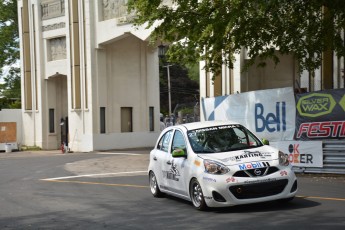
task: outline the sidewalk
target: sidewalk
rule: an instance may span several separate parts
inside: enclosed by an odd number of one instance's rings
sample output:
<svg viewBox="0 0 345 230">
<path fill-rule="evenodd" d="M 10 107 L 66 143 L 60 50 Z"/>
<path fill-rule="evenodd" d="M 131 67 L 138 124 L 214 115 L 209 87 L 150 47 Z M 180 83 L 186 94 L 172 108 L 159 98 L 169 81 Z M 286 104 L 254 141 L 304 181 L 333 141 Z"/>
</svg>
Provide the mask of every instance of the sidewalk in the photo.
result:
<svg viewBox="0 0 345 230">
<path fill-rule="evenodd" d="M 65 169 L 77 175 L 98 174 L 123 173 L 125 174 L 131 172 L 127 175 L 137 175 L 133 172 L 139 172 L 139 174 L 143 174 L 144 171 L 146 175 L 149 162 L 149 154 L 129 153 L 130 152 L 124 153 L 126 152 L 120 153 L 120 152 L 116 154 L 103 157 L 96 158 L 83 160 L 71 163 L 65 165 Z M 102 152 L 96 154 L 100 154 L 109 154 L 104 152 L 103 152 Z"/>
<path fill-rule="evenodd" d="M 43 156 L 56 155 L 67 154 L 65 155 L 72 154 L 84 154 L 101 153 L 105 153 L 103 154 L 110 153 L 128 153 L 149 154 L 153 147 L 146 148 L 145 146 L 145 148 L 141 148 L 121 149 L 107 150 L 103 150 L 88 152 L 72 152 L 62 153 L 61 149 L 55 150 L 26 150 L 20 151 L 14 150 L 11 152 L 0 151 L 0 157 L 22 156 Z"/>
<path fill-rule="evenodd" d="M 36 150 L 34 151 L 14 151 L 10 152 L 0 151 L 0 158 L 5 157 L 28 157 L 41 156 L 45 156 L 61 154 L 61 150 Z"/>
<path fill-rule="evenodd" d="M 151 149 L 145 148 L 141 148 L 137 149 L 133 149 L 113 150 L 102 151 L 86 152 L 84 153 L 80 152 L 62 153 L 61 150 L 49 150 L 27 151 L 0 152 L 0 159 L 9 158 L 24 158 L 48 156 L 69 156 L 76 155 L 80 156 L 79 160 L 64 164 L 64 169 L 76 175 L 105 174 L 110 174 L 126 172 L 131 172 L 127 175 L 135 175 L 137 174 L 132 172 L 141 172 L 138 174 L 142 174 L 146 172 L 148 167 L 149 161 L 149 153 Z M 83 158 L 83 155 L 88 156 L 87 159 Z"/>
</svg>

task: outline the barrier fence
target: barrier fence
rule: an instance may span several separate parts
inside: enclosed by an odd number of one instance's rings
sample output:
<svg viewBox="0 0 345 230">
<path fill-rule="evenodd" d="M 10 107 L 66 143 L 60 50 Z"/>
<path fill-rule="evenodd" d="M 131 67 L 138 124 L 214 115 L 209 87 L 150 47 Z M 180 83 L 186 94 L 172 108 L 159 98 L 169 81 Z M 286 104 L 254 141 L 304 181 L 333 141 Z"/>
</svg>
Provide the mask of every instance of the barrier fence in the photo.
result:
<svg viewBox="0 0 345 230">
<path fill-rule="evenodd" d="M 323 147 L 323 166 L 322 168 L 318 168 L 306 167 L 307 168 L 299 167 L 293 167 L 294 172 L 304 173 L 302 172 L 309 173 L 318 173 L 339 174 L 345 174 L 345 140 L 325 140 L 324 139 L 322 149 Z"/>
</svg>

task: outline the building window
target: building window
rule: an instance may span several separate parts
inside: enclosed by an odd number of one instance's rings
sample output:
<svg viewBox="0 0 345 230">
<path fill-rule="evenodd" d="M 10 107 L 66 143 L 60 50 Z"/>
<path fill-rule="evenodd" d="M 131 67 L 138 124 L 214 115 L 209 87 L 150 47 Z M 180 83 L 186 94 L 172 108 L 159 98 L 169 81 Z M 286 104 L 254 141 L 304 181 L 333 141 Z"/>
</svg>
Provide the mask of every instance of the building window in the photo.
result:
<svg viewBox="0 0 345 230">
<path fill-rule="evenodd" d="M 154 107 L 149 107 L 149 127 L 150 131 L 154 131 Z"/>
<path fill-rule="evenodd" d="M 54 109 L 49 109 L 49 133 L 55 133 L 55 113 Z"/>
<path fill-rule="evenodd" d="M 100 107 L 100 133 L 106 133 L 106 118 L 105 107 Z"/>
<path fill-rule="evenodd" d="M 132 121 L 132 107 L 121 107 L 121 132 L 133 132 Z"/>
</svg>

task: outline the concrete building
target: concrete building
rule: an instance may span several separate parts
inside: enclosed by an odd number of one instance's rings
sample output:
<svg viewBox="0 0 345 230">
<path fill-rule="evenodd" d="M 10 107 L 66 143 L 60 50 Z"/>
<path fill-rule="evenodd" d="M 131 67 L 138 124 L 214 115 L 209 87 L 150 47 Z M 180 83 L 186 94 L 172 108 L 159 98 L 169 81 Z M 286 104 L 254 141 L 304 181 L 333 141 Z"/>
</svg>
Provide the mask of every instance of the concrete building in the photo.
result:
<svg viewBox="0 0 345 230">
<path fill-rule="evenodd" d="M 32 146 L 38 146 L 44 149 L 59 149 L 62 143 L 66 143 L 71 151 L 86 151 L 153 146 L 160 131 L 159 114 L 159 80 L 157 47 L 150 46 L 148 42 L 150 31 L 140 28 L 136 29 L 129 22 L 133 15 L 127 13 L 126 0 L 18 0 L 19 25 L 21 46 L 23 145 Z"/>
<path fill-rule="evenodd" d="M 157 47 L 150 46 L 148 41 L 151 31 L 143 28 L 134 28 L 130 21 L 134 15 L 127 12 L 126 0 L 18 0 L 19 24 L 21 47 L 22 93 L 22 112 L 23 126 L 22 145 L 37 146 L 47 149 L 58 149 L 63 142 L 73 151 L 86 151 L 153 146 L 160 130 L 158 58 Z M 344 59 L 338 59 L 331 53 L 325 53 L 323 67 L 313 73 L 304 72 L 301 76 L 297 64 L 292 55 L 281 56 L 280 62 L 276 67 L 272 61 L 268 61 L 266 67 L 257 69 L 255 64 L 244 73 L 241 69 L 248 60 L 247 52 L 244 48 L 236 57 L 233 70 L 223 65 L 221 74 L 215 76 L 203 70 L 203 62 L 200 66 L 200 97 L 212 97 L 250 91 L 292 86 L 297 89 L 304 88 L 307 92 L 328 88 L 344 88 Z M 171 4 L 170 0 L 166 0 L 163 4 Z"/>
<path fill-rule="evenodd" d="M 256 68 L 258 63 L 256 63 L 243 73 L 242 69 L 245 64 L 248 61 L 247 52 L 244 48 L 241 53 L 236 55 L 235 61 L 233 70 L 223 65 L 221 74 L 214 76 L 203 69 L 204 63 L 201 63 L 200 68 L 200 96 L 205 98 L 208 97 L 213 97 L 257 90 L 268 89 L 287 87 L 293 87 L 297 90 L 301 89 L 310 92 L 324 89 L 343 88 L 345 87 L 344 80 L 344 58 L 337 58 L 333 53 L 329 54 L 325 54 L 321 68 L 312 73 L 305 71 L 300 75 L 297 62 L 292 55 L 278 55 L 280 58 L 280 63 L 276 66 L 272 60 L 268 60 L 265 67 Z"/>
</svg>

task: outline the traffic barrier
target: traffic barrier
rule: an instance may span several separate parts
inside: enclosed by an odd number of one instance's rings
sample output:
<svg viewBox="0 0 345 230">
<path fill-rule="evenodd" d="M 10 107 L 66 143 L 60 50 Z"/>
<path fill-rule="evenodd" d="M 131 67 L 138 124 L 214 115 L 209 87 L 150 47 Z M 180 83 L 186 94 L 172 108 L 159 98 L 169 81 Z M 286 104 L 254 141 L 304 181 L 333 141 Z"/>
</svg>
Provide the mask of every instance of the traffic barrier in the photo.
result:
<svg viewBox="0 0 345 230">
<path fill-rule="evenodd" d="M 293 167 L 294 172 L 309 173 L 320 173 L 341 174 L 345 174 L 345 140 L 324 140 L 323 143 L 323 167 L 321 168 L 309 168 Z"/>
</svg>

